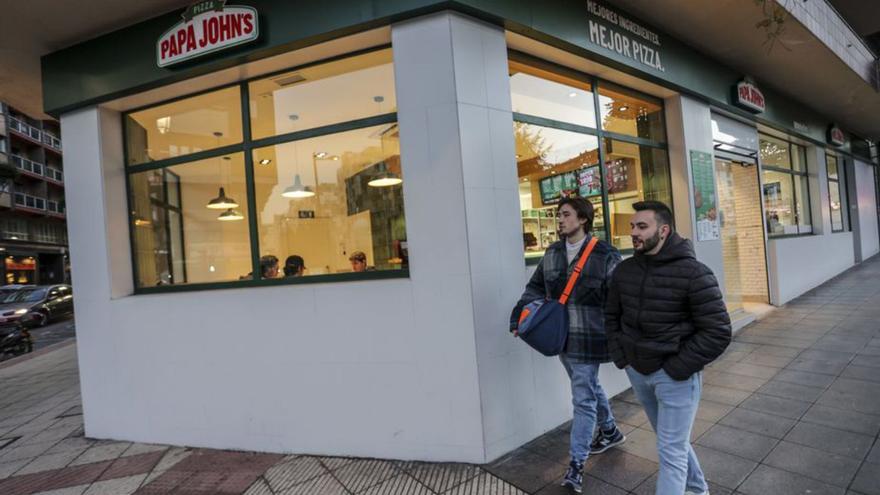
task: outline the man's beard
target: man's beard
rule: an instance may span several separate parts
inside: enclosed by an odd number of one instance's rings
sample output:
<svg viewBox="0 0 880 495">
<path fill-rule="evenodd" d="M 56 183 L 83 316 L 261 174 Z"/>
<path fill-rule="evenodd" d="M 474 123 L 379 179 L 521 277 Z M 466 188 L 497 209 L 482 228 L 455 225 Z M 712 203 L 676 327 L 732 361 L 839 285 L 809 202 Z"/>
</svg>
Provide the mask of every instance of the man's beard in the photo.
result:
<svg viewBox="0 0 880 495">
<path fill-rule="evenodd" d="M 649 238 L 644 240 L 641 248 L 634 249 L 639 252 L 645 253 L 649 252 L 655 248 L 661 242 L 660 234 L 658 229 L 653 236 Z"/>
</svg>

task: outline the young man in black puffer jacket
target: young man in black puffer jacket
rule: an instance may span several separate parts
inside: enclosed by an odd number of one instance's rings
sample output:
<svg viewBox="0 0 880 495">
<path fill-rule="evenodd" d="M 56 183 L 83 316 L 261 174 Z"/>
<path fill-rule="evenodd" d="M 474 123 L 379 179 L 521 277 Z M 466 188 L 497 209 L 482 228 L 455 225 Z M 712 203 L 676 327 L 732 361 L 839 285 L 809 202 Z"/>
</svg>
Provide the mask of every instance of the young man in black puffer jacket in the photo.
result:
<svg viewBox="0 0 880 495">
<path fill-rule="evenodd" d="M 701 394 L 701 370 L 723 353 L 731 338 L 731 324 L 718 284 L 712 270 L 696 260 L 692 243 L 673 232 L 671 210 L 664 204 L 653 200 L 633 204 L 636 213 L 631 222 L 635 256 L 620 263 L 612 277 L 606 307 L 605 324 L 610 354 L 616 366 L 626 370 L 638 400 L 642 403 L 656 433 L 660 467 L 656 495 L 708 495 L 708 487 L 689 439 Z"/>
</svg>

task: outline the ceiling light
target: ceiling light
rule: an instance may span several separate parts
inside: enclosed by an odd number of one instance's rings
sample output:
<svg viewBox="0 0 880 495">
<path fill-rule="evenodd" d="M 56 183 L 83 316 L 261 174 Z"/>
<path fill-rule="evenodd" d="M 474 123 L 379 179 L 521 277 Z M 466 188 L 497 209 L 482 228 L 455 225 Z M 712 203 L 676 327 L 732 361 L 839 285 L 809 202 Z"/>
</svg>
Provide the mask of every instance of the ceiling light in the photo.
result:
<svg viewBox="0 0 880 495">
<path fill-rule="evenodd" d="M 378 164 L 377 169 L 378 174 L 368 182 L 368 186 L 375 187 L 387 187 L 397 185 L 402 183 L 402 179 L 396 174 L 387 169 L 387 164 L 383 161 Z"/>
<path fill-rule="evenodd" d="M 618 108 L 619 111 L 626 111 L 630 108 L 628 106 L 624 105 L 623 105 Z"/>
<path fill-rule="evenodd" d="M 218 216 L 218 220 L 223 221 L 235 221 L 242 220 L 245 218 L 239 211 L 232 208 L 229 208 Z"/>
<path fill-rule="evenodd" d="M 573 98 L 577 96 L 579 95 L 575 92 L 571 92 L 567 95 L 571 98 Z"/>
<path fill-rule="evenodd" d="M 270 159 L 263 159 L 259 161 L 260 166 L 261 165 L 266 165 L 270 164 L 272 160 Z"/>
<path fill-rule="evenodd" d="M 299 174 L 296 174 L 294 178 L 294 183 L 283 191 L 281 195 L 288 198 L 299 199 L 315 196 L 315 192 L 309 187 L 303 185 Z"/>
<path fill-rule="evenodd" d="M 210 200 L 206 207 L 210 209 L 226 209 L 237 208 L 239 205 L 235 200 L 226 196 L 224 188 L 220 186 L 218 197 Z"/>
<path fill-rule="evenodd" d="M 337 161 L 341 158 L 337 155 L 335 155 L 331 157 L 332 160 Z"/>
<path fill-rule="evenodd" d="M 316 158 L 321 159 L 327 156 L 328 154 L 327 152 L 321 151 L 319 152 L 315 152 L 314 155 Z"/>
<path fill-rule="evenodd" d="M 161 117 L 156 120 L 156 125 L 158 130 L 160 134 L 165 134 L 170 131 L 171 117 L 167 116 L 168 117 Z"/>
</svg>

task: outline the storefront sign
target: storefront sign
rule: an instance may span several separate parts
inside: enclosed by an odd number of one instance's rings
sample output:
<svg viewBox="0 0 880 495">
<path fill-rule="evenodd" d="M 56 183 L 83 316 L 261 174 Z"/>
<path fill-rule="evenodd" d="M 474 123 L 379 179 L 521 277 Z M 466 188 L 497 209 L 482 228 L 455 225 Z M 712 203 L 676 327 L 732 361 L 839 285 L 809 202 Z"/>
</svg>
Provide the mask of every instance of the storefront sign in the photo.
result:
<svg viewBox="0 0 880 495">
<path fill-rule="evenodd" d="M 661 45 L 659 36 L 654 32 L 611 9 L 591 0 L 587 0 L 587 10 L 593 18 L 589 19 L 589 36 L 590 42 L 656 70 L 664 73 L 666 68 L 662 65 L 660 50 Z"/>
<path fill-rule="evenodd" d="M 843 131 L 835 125 L 831 125 L 827 132 L 827 141 L 832 144 L 836 146 L 843 146 L 846 141 L 846 137 Z"/>
<path fill-rule="evenodd" d="M 743 80 L 736 85 L 734 91 L 734 103 L 741 107 L 756 113 L 761 113 L 765 111 L 766 107 L 764 95 L 750 80 Z"/>
<path fill-rule="evenodd" d="M 156 43 L 158 67 L 165 67 L 211 53 L 253 41 L 259 37 L 258 14 L 254 8 L 245 6 L 225 6 L 225 0 L 203 0 L 190 5 L 182 15 L 183 19 L 162 35 Z"/>
<path fill-rule="evenodd" d="M 799 132 L 805 133 L 809 133 L 809 126 L 805 124 L 798 121 L 794 121 L 793 124 L 795 130 Z"/>
<path fill-rule="evenodd" d="M 720 238 L 720 222 L 718 216 L 717 199 L 713 160 L 711 153 L 694 150 L 690 150 L 691 167 L 694 192 L 693 200 L 695 212 L 698 241 L 716 240 Z"/>
</svg>

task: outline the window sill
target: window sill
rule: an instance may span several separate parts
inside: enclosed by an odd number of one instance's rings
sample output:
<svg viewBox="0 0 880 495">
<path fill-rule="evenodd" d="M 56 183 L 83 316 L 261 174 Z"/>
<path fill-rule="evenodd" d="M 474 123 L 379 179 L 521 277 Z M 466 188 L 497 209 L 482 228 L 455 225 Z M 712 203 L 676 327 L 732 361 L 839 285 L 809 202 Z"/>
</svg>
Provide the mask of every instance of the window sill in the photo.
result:
<svg viewBox="0 0 880 495">
<path fill-rule="evenodd" d="M 135 288 L 134 295 L 201 291 L 208 290 L 229 289 L 253 287 L 263 287 L 286 286 L 325 283 L 364 281 L 392 279 L 409 278 L 409 269 L 372 271 L 359 273 L 348 273 L 308 276 L 293 278 L 250 280 L 189 284 L 142 287 Z"/>
<path fill-rule="evenodd" d="M 767 237 L 768 241 L 784 239 L 813 237 L 811 236 L 822 235 L 816 233 L 810 232 L 812 233 L 795 234 L 777 235 L 768 235 Z"/>
</svg>

